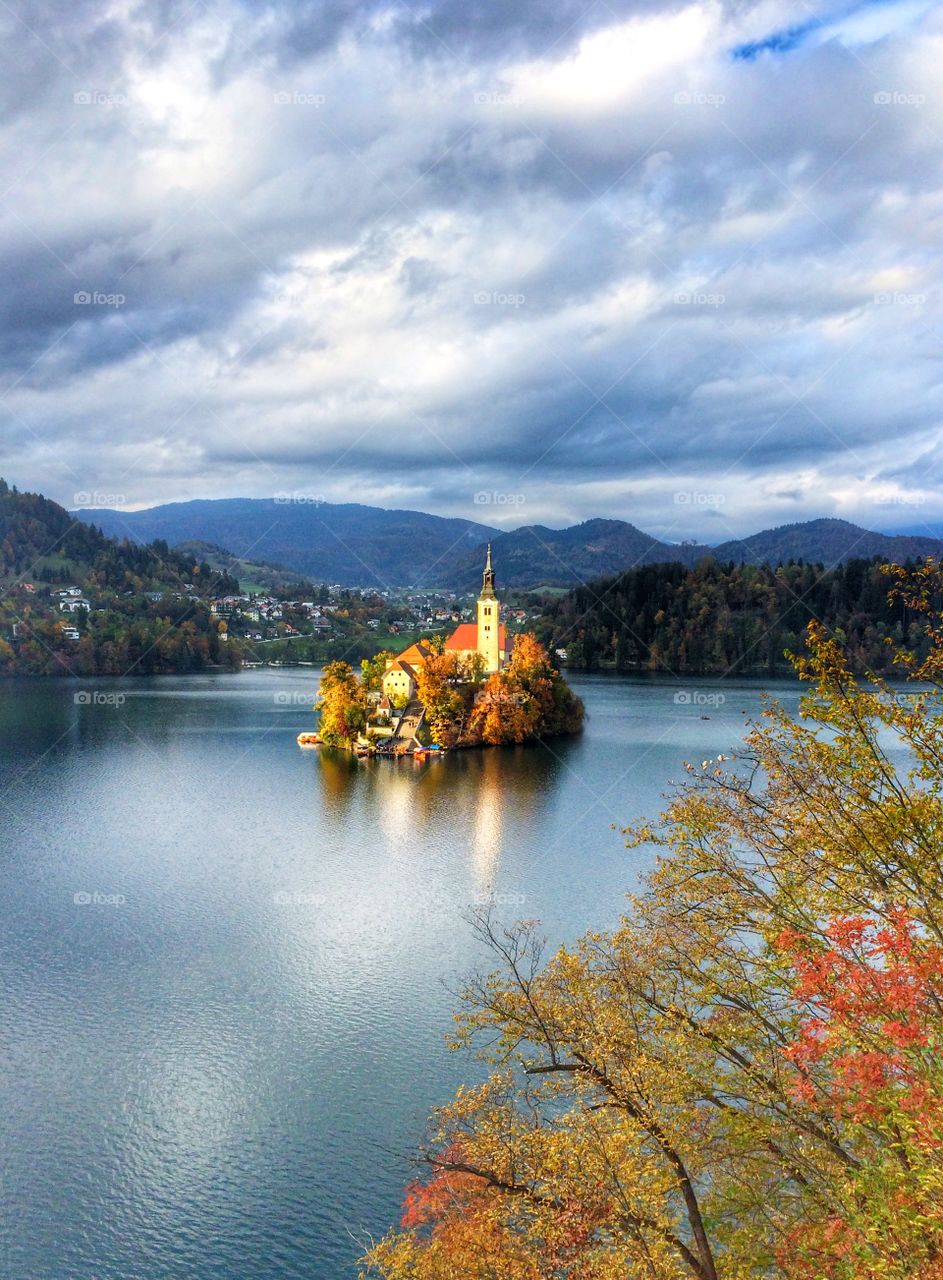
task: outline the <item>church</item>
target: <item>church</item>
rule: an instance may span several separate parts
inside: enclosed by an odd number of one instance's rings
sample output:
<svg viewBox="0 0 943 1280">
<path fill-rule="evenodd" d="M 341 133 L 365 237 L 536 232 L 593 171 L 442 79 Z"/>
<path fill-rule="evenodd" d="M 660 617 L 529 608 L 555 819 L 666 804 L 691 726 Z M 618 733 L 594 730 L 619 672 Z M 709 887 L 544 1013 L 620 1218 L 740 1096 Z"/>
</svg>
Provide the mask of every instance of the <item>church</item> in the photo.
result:
<svg viewBox="0 0 943 1280">
<path fill-rule="evenodd" d="M 485 675 L 502 670 L 509 659 L 513 637 L 509 636 L 500 616 L 500 603 L 495 592 L 495 576 L 489 543 L 483 575 L 482 588 L 477 601 L 477 622 L 461 623 L 445 641 L 445 650 L 466 659 L 478 654 L 483 658 Z M 412 699 L 416 693 L 416 671 L 433 651 L 421 640 L 390 660 L 383 678 L 383 693 L 390 700 Z"/>
</svg>

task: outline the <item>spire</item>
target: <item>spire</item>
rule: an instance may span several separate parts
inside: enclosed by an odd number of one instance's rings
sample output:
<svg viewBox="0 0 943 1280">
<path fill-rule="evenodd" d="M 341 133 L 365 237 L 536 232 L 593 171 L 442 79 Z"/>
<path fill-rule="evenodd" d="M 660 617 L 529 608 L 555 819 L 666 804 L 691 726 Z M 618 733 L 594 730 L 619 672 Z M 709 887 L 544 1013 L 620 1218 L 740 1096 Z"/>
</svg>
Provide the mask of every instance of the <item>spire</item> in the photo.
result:
<svg viewBox="0 0 943 1280">
<path fill-rule="evenodd" d="M 491 546 L 490 541 L 487 548 L 486 562 L 483 574 L 483 582 L 482 586 L 481 597 L 494 597 L 494 572 L 492 564 Z"/>
</svg>

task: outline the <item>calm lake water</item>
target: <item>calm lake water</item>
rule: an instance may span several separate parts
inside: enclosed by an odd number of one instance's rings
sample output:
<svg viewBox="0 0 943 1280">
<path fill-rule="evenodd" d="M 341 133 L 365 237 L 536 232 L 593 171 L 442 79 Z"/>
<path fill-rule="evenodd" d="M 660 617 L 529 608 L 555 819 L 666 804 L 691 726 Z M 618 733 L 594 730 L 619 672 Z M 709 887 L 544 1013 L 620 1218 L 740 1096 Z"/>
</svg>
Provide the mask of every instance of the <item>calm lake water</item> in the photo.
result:
<svg viewBox="0 0 943 1280">
<path fill-rule="evenodd" d="M 504 918 L 538 917 L 552 941 L 614 922 L 648 857 L 625 849 L 619 826 L 656 810 L 683 763 L 730 750 L 760 706 L 760 683 L 702 681 L 682 687 L 690 702 L 675 702 L 678 684 L 604 676 L 572 677 L 590 713 L 583 737 L 539 747 L 461 753 L 430 764 L 367 762 L 295 747 L 297 731 L 311 728 L 315 672 L 270 671 L 132 682 L 0 681 L 0 862 L 4 997 L 2 1001 L 0 1276 L 16 1280 L 352 1280 L 364 1244 L 397 1220 L 408 1160 L 429 1111 L 477 1068 L 443 1048 L 457 986 L 483 959 L 463 918 L 470 904 L 493 895 Z M 794 708 L 799 687 L 783 683 L 775 693 Z M 715 707 L 701 700 L 720 691 L 727 700 Z"/>
</svg>

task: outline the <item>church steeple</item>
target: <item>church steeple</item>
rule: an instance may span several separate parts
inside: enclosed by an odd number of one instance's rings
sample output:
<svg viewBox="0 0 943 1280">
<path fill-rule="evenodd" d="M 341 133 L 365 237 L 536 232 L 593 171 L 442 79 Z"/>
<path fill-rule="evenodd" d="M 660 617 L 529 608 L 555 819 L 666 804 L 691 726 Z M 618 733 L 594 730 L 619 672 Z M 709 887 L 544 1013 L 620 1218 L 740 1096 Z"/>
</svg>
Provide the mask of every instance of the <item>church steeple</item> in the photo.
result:
<svg viewBox="0 0 943 1280">
<path fill-rule="evenodd" d="M 495 576 L 492 564 L 491 551 L 491 544 L 489 543 L 487 547 L 486 563 L 483 573 L 483 579 L 482 590 L 479 598 L 486 598 L 490 599 L 495 597 L 494 584 L 494 580 Z"/>
<path fill-rule="evenodd" d="M 477 650 L 484 660 L 484 671 L 489 674 L 499 670 L 501 663 L 501 640 L 500 605 L 494 590 L 494 581 L 495 577 L 491 555 L 491 546 L 489 542 L 483 576 L 482 588 L 477 603 Z"/>
</svg>

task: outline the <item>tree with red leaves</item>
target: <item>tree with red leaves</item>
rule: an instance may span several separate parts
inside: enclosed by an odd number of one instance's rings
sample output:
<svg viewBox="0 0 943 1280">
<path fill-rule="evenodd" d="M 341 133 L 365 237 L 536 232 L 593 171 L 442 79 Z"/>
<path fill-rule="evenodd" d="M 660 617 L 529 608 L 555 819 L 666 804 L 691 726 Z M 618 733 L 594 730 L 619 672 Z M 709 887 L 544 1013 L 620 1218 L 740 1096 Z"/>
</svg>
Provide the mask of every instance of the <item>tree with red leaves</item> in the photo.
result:
<svg viewBox="0 0 943 1280">
<path fill-rule="evenodd" d="M 943 1280 L 943 621 L 943 572 L 930 565 L 909 576 L 893 573 L 910 615 L 927 619 L 928 657 L 896 652 L 899 671 L 915 683 L 908 693 L 853 668 L 837 640 L 814 623 L 797 668 L 810 687 L 797 716 L 772 703 L 733 758 L 720 756 L 695 767 L 658 822 L 630 829 L 630 844 L 656 846 L 659 861 L 618 926 L 547 955 L 533 923 L 505 927 L 486 914 L 475 925 L 500 967 L 468 985 L 454 1047 L 477 1045 L 494 1070 L 484 1085 L 463 1089 L 439 1112 L 425 1179 L 412 1189 L 404 1226 L 376 1245 L 364 1265 L 385 1280 L 937 1280 Z M 529 690 L 540 690 L 540 663 L 525 662 Z"/>
</svg>

